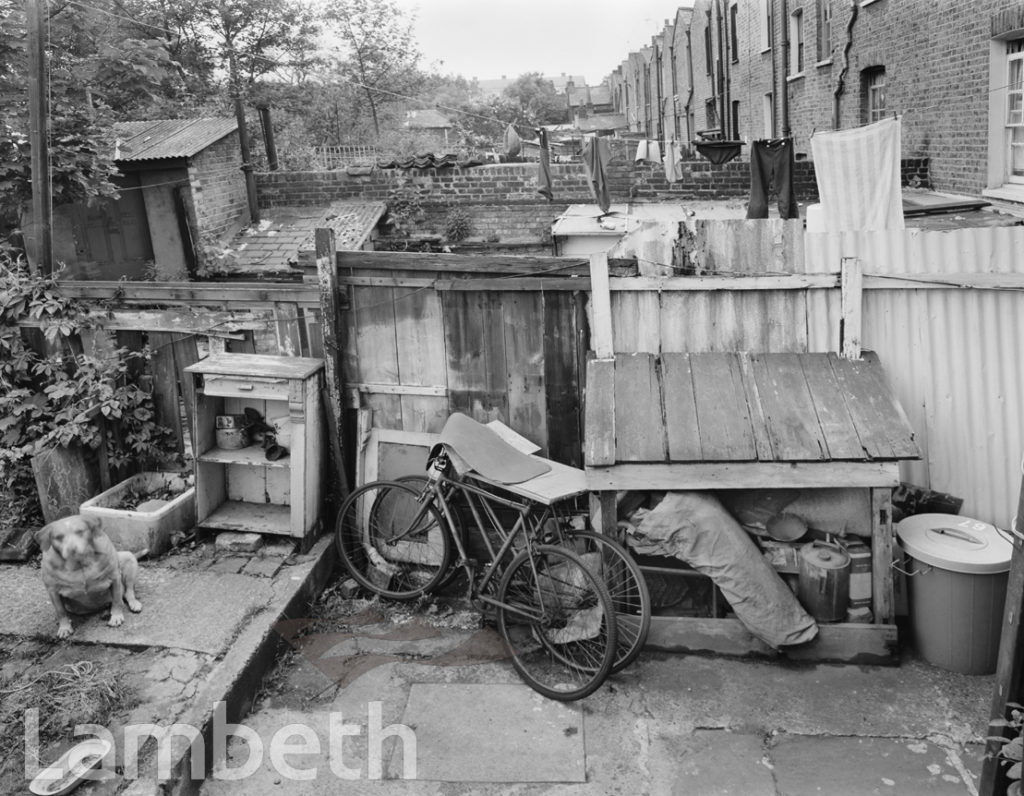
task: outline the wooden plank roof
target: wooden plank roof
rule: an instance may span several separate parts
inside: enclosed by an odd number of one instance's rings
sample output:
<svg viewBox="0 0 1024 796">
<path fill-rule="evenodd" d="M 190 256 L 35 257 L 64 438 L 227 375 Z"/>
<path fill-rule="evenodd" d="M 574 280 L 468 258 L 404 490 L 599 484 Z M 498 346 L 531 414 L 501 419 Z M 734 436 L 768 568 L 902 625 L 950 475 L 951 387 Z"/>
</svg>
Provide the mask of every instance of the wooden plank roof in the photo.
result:
<svg viewBox="0 0 1024 796">
<path fill-rule="evenodd" d="M 846 360 L 833 353 L 795 354 L 707 353 L 619 354 L 613 360 L 592 360 L 588 365 L 588 386 L 601 391 L 600 397 L 587 392 L 585 465 L 602 466 L 628 462 L 772 462 L 891 461 L 920 458 L 921 454 L 906 416 L 886 381 L 877 355 L 866 351 L 861 361 Z"/>
</svg>

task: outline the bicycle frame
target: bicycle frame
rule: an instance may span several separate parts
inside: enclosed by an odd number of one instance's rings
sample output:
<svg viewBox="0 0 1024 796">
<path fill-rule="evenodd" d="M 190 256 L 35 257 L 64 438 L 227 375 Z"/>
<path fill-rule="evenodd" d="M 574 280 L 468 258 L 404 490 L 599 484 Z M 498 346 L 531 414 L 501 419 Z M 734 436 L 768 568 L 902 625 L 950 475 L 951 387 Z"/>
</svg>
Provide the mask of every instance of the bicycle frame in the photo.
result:
<svg viewBox="0 0 1024 796">
<path fill-rule="evenodd" d="M 476 530 L 483 542 L 490 560 L 482 563 L 486 570 L 479 581 L 475 575 L 478 562 L 468 557 L 465 545 L 457 533 L 450 533 L 460 557 L 456 564 L 465 570 L 468 581 L 468 597 L 492 606 L 502 606 L 526 618 L 535 620 L 540 617 L 517 607 L 505 605 L 490 595 L 487 590 L 497 576 L 501 574 L 503 563 L 512 558 L 509 554 L 518 539 L 522 540 L 524 549 L 532 550 L 536 536 L 548 518 L 556 516 L 549 506 L 538 514 L 535 503 L 513 499 L 494 494 L 494 487 L 485 487 L 467 482 L 473 477 L 470 473 L 455 480 L 446 474 L 450 464 L 447 456 L 442 452 L 431 466 L 427 485 L 419 499 L 425 503 L 429 494 L 443 514 L 450 530 L 458 527 L 450 500 L 456 495 L 463 497 L 471 512 Z M 507 529 L 497 514 L 498 506 L 516 511 L 517 517 L 511 528 Z M 496 550 L 487 531 L 494 531 L 501 543 Z M 425 509 L 421 510 L 411 524 L 411 529 L 415 528 Z"/>
</svg>

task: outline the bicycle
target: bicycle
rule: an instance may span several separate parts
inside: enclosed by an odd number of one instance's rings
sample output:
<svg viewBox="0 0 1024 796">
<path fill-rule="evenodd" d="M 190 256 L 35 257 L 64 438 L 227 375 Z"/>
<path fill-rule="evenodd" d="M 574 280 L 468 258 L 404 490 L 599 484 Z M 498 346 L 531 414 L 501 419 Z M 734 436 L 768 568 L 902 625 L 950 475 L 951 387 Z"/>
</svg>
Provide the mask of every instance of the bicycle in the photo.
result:
<svg viewBox="0 0 1024 796">
<path fill-rule="evenodd" d="M 459 553 L 457 564 L 466 574 L 470 599 L 491 611 L 517 672 L 528 685 L 547 697 L 565 702 L 593 695 L 612 669 L 617 649 L 617 630 L 612 599 L 601 579 L 593 571 L 597 564 L 563 546 L 543 543 L 532 520 L 530 503 L 501 496 L 452 475 L 450 458 L 442 451 L 431 463 L 426 487 L 419 491 L 399 481 L 375 481 L 351 493 L 339 512 L 335 538 L 343 564 L 355 581 L 381 596 L 402 600 L 413 599 L 437 589 L 451 574 L 453 549 Z M 460 535 L 453 533 L 457 521 L 451 500 L 457 492 L 466 498 L 488 557 L 482 563 L 469 557 Z M 502 509 L 518 517 L 509 530 L 498 514 Z M 495 532 L 496 545 L 484 529 Z"/>
<path fill-rule="evenodd" d="M 600 563 L 598 570 L 613 602 L 616 619 L 618 641 L 616 656 L 609 674 L 618 673 L 634 662 L 641 652 L 650 628 L 653 605 L 646 579 L 638 563 L 619 542 L 605 535 L 588 530 L 573 527 L 572 515 L 577 512 L 563 508 L 564 499 L 548 505 L 533 506 L 532 511 L 541 511 L 541 516 L 533 520 L 531 526 L 544 528 L 543 537 L 545 541 L 563 546 L 585 556 L 585 560 L 598 556 Z M 428 486 L 428 477 L 421 475 L 407 475 L 394 479 L 421 492 Z M 454 522 L 450 525 L 460 538 L 464 538 L 466 525 L 457 507 L 449 497 L 448 502 Z M 454 563 L 435 588 L 442 588 L 459 570 L 459 566 Z"/>
</svg>

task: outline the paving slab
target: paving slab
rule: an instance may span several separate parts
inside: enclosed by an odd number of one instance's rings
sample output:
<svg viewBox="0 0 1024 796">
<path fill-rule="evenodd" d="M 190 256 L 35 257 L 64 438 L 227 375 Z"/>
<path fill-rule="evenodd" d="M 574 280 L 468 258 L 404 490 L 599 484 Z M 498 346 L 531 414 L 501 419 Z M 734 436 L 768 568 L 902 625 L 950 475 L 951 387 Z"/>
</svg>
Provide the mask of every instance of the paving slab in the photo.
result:
<svg viewBox="0 0 1024 796">
<path fill-rule="evenodd" d="M 545 699 L 524 685 L 498 684 L 431 684 L 412 684 L 402 722 L 416 734 L 417 779 L 452 782 L 523 783 L 586 782 L 586 776 L 582 706 Z"/>
<path fill-rule="evenodd" d="M 842 794 L 846 796 L 874 796 L 881 794 L 896 796 L 962 796 L 975 791 L 964 782 L 963 773 L 946 748 L 923 740 L 876 738 L 781 736 L 769 751 L 779 792 L 792 796 L 803 796 L 813 794 Z"/>
<path fill-rule="evenodd" d="M 686 736 L 672 738 L 670 743 L 651 743 L 651 757 L 662 761 L 661 767 L 669 769 L 666 776 L 656 777 L 667 796 L 688 796 L 695 793 L 704 796 L 777 796 L 771 765 L 767 760 L 764 735 L 750 733 L 736 733 L 719 730 L 698 730 Z"/>
<path fill-rule="evenodd" d="M 69 642 L 175 648 L 216 655 L 225 650 L 246 618 L 269 604 L 275 594 L 270 579 L 148 566 L 140 569 L 137 594 L 144 607 L 138 615 L 125 610 L 125 623 L 119 627 L 109 627 L 99 614 L 73 618 L 75 630 Z M 56 639 L 57 624 L 54 611 L 37 569 L 29 567 L 4 568 L 4 598 L 0 603 L 0 635 Z"/>
</svg>

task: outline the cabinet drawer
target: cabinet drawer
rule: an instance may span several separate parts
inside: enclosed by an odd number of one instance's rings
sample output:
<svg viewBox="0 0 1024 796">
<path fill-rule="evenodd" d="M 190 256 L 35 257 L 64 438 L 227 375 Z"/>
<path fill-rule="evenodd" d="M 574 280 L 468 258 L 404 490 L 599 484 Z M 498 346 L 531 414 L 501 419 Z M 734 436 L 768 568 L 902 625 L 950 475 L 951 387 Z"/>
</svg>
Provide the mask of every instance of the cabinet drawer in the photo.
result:
<svg viewBox="0 0 1024 796">
<path fill-rule="evenodd" d="M 288 400 L 290 380 L 281 378 L 272 378 L 225 376 L 206 374 L 204 378 L 204 391 L 206 395 L 215 396 L 238 397 L 248 397 L 264 399 L 277 399 Z"/>
</svg>

